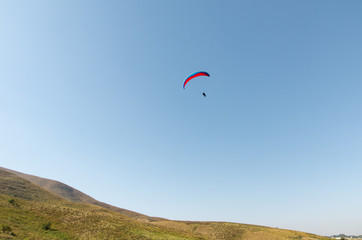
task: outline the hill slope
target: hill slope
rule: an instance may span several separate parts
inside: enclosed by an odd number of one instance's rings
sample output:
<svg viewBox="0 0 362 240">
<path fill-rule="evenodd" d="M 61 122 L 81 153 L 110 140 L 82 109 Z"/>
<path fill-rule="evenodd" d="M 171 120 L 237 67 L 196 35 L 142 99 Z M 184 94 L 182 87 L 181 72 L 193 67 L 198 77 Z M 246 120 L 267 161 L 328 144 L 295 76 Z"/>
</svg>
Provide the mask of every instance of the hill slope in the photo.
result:
<svg viewBox="0 0 362 240">
<path fill-rule="evenodd" d="M 0 223 L 5 231 L 0 235 L 0 239 L 206 239 L 197 234 L 181 230 L 174 230 L 141 222 L 122 214 L 95 205 L 82 203 L 71 202 L 43 189 L 36 185 L 7 171 L 0 170 Z M 41 227 L 50 221 L 51 225 L 51 229 L 46 230 Z"/>
<path fill-rule="evenodd" d="M 35 184 L 10 172 L 0 168 L 0 224 L 7 230 L 0 234 L 0 239 L 228 239 L 298 239 L 308 240 L 313 239 L 330 239 L 325 237 L 294 231 L 242 224 L 221 222 L 200 222 L 172 221 L 164 219 L 157 219 L 157 221 L 145 222 L 137 216 L 133 218 L 125 214 L 90 203 L 86 203 L 79 201 L 70 201 L 46 190 Z M 42 230 L 42 225 L 51 221 L 51 230 Z M 50 179 L 42 183 L 48 186 Z M 60 183 L 53 186 L 64 186 Z"/>
<path fill-rule="evenodd" d="M 136 212 L 120 208 L 98 201 L 86 194 L 63 183 L 57 181 L 19 172 L 1 167 L 0 166 L 0 170 L 10 172 L 37 185 L 46 190 L 53 193 L 58 196 L 73 202 L 78 202 L 87 203 L 99 206 L 115 211 L 133 218 L 135 218 L 146 222 L 153 221 L 158 218 L 153 218 Z"/>
</svg>

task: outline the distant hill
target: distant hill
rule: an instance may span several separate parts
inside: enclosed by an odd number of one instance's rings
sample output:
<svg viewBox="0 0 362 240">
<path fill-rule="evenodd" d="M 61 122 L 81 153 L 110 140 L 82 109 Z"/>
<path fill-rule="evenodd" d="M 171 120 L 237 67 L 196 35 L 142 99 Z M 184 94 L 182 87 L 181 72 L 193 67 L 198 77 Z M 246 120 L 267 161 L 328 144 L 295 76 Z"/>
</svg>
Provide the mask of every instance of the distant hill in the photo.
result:
<svg viewBox="0 0 362 240">
<path fill-rule="evenodd" d="M 63 183 L 57 181 L 39 177 L 33 175 L 27 174 L 12 170 L 1 167 L 0 166 L 0 170 L 4 170 L 10 172 L 39 186 L 53 193 L 58 196 L 66 199 L 73 202 L 77 202 L 93 204 L 99 206 L 115 211 L 128 216 L 134 218 L 148 222 L 151 221 L 162 220 L 162 218 L 155 218 L 151 217 L 132 211 L 120 208 L 98 201 L 82 192 L 67 185 Z"/>
<path fill-rule="evenodd" d="M 13 173 L 18 176 L 31 182 L 61 197 L 69 200 L 75 202 L 84 202 L 91 203 L 96 202 L 96 200 L 89 196 L 67 185 L 60 182 L 27 174 L 12 170 L 1 167 L 0 168 L 1 170 L 5 170 L 5 171 Z"/>
<path fill-rule="evenodd" d="M 101 203 L 87 195 L 77 190 L 59 182 L 17 172 L 12 170 L 0 168 L 0 239 L 171 239 L 208 239 L 219 240 L 248 239 L 252 240 L 261 239 L 300 239 L 304 240 L 319 239 L 331 239 L 324 237 L 295 231 L 271 228 L 267 227 L 234 223 L 220 222 L 205 222 L 175 221 L 159 218 L 153 218 L 127 210 Z M 46 228 L 48 222 L 50 229 Z"/>
<path fill-rule="evenodd" d="M 205 239 L 195 234 L 151 225 L 99 206 L 77 202 L 72 202 L 62 198 L 8 171 L 0 170 L 0 239 L 93 239 Z M 43 227 L 50 222 L 50 230 Z"/>
<path fill-rule="evenodd" d="M 344 238 L 345 239 L 353 239 L 358 240 L 362 239 L 362 235 L 353 235 L 339 234 L 340 235 L 335 235 L 331 236 L 331 238 L 340 239 Z"/>
</svg>

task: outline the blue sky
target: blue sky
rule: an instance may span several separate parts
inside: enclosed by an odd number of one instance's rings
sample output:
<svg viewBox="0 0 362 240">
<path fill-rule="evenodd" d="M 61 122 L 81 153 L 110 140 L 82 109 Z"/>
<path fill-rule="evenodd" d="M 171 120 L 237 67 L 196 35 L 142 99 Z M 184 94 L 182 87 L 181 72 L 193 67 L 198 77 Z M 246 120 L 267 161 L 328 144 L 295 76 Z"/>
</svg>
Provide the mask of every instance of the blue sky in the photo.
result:
<svg viewBox="0 0 362 240">
<path fill-rule="evenodd" d="M 362 158 L 362 1 L 259 1 L 244 1 L 0 1 L 0 166 L 61 181 L 107 203 L 149 215 L 172 219 L 229 221 L 292 229 L 325 235 L 342 233 L 362 234 L 361 182 Z M 185 90 L 181 87 L 186 76 L 196 71 L 208 71 L 212 77 L 201 77 L 189 83 Z"/>
</svg>

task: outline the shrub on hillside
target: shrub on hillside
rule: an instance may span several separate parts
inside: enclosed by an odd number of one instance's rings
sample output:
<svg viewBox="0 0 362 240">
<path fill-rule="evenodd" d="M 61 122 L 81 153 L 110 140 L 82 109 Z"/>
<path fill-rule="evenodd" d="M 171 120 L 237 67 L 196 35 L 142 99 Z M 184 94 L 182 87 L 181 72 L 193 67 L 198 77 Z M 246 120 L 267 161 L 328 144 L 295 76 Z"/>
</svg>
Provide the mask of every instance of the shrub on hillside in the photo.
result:
<svg viewBox="0 0 362 240">
<path fill-rule="evenodd" d="M 48 223 L 44 223 L 42 226 L 42 229 L 45 230 L 49 230 L 51 227 L 51 222 L 46 222 Z"/>
<path fill-rule="evenodd" d="M 2 229 L 3 233 L 10 233 L 12 231 L 11 227 L 5 224 L 2 224 Z"/>
</svg>

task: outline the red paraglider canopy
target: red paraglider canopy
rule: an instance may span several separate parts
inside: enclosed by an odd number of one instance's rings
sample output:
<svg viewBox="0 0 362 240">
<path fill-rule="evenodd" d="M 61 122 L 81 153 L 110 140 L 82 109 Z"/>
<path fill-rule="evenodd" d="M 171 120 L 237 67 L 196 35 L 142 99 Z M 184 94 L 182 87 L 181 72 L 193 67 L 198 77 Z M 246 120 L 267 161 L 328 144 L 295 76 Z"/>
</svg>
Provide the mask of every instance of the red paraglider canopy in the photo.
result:
<svg viewBox="0 0 362 240">
<path fill-rule="evenodd" d="M 186 85 L 191 79 L 201 76 L 205 76 L 210 77 L 210 75 L 206 72 L 204 72 L 200 71 L 202 72 L 197 72 L 192 74 L 186 78 L 184 82 L 183 86 L 184 90 Z"/>
</svg>

